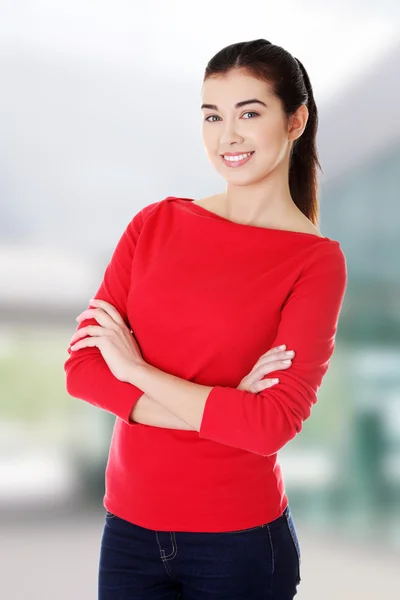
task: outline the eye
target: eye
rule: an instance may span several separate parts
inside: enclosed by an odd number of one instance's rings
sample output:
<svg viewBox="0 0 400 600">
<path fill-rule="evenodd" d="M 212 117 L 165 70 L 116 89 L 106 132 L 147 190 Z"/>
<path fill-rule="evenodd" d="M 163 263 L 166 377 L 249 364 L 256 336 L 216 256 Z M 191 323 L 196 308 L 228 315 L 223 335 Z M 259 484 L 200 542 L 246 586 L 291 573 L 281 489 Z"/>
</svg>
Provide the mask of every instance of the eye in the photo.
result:
<svg viewBox="0 0 400 600">
<path fill-rule="evenodd" d="M 210 122 L 215 122 L 213 121 L 209 121 L 210 118 L 215 117 L 220 118 L 216 115 L 211 115 L 207 117 L 203 120 Z"/>
<path fill-rule="evenodd" d="M 210 122 L 216 122 L 212 120 L 209 119 L 213 119 L 215 116 L 215 118 L 220 120 L 220 117 L 216 115 L 210 115 L 204 119 L 205 121 Z M 248 115 L 255 115 L 256 117 L 260 115 L 259 114 L 255 112 L 251 111 L 244 112 L 242 116 L 247 114 Z"/>
<path fill-rule="evenodd" d="M 254 115 L 259 116 L 258 113 L 254 112 L 253 112 L 247 111 L 249 112 L 244 113 L 244 115 L 246 114 L 250 114 Z"/>
</svg>

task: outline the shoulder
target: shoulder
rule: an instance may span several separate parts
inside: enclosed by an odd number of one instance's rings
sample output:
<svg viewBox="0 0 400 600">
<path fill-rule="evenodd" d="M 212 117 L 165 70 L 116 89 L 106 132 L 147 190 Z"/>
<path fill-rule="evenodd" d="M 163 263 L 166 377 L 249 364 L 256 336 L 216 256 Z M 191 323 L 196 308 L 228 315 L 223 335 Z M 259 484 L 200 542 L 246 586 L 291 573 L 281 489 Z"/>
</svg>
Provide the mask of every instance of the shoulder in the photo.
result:
<svg viewBox="0 0 400 600">
<path fill-rule="evenodd" d="M 300 305 L 307 307 L 307 313 L 311 319 L 317 318 L 312 307 L 329 317 L 331 307 L 340 307 L 347 289 L 347 276 L 346 259 L 338 241 L 324 238 L 315 243 L 312 247 L 307 249 L 307 254 L 300 253 L 298 258 L 301 265 L 295 281 L 285 302 L 293 308 Z"/>
<path fill-rule="evenodd" d="M 346 286 L 348 274 L 347 273 L 347 263 L 346 258 L 339 241 L 324 237 L 313 246 L 307 258 L 304 262 L 301 274 L 302 276 L 318 283 L 318 279 L 332 279 L 336 281 L 339 286 Z"/>
<path fill-rule="evenodd" d="M 128 224 L 128 228 L 135 228 L 133 229 L 141 228 L 149 217 L 154 213 L 156 213 L 168 200 L 169 202 L 170 197 L 163 198 L 164 199 L 147 204 L 135 213 Z"/>
<path fill-rule="evenodd" d="M 154 214 L 154 215 L 168 206 L 176 203 L 181 200 L 192 200 L 184 197 L 172 196 L 168 196 L 160 200 L 152 203 L 146 206 L 140 211 L 142 215 L 144 220 L 150 216 L 150 215 Z"/>
<path fill-rule="evenodd" d="M 143 207 L 139 212 L 143 220 L 143 222 L 154 212 L 168 200 L 168 198 L 165 198 L 165 199 L 154 202 L 151 203 Z"/>
</svg>

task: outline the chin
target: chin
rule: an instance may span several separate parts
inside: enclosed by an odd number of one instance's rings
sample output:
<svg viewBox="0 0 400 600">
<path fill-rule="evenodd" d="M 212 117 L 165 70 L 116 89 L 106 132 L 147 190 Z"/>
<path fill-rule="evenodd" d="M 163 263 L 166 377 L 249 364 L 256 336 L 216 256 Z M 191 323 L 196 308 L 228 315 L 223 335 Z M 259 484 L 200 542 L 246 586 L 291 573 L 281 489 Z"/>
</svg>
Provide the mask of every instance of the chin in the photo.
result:
<svg viewBox="0 0 400 600">
<path fill-rule="evenodd" d="M 249 185 L 257 182 L 260 178 L 253 175 L 246 174 L 242 173 L 241 174 L 237 173 L 238 174 L 232 173 L 228 178 L 224 172 L 224 174 L 220 173 L 223 177 L 226 182 L 235 185 L 241 186 L 245 185 Z"/>
</svg>

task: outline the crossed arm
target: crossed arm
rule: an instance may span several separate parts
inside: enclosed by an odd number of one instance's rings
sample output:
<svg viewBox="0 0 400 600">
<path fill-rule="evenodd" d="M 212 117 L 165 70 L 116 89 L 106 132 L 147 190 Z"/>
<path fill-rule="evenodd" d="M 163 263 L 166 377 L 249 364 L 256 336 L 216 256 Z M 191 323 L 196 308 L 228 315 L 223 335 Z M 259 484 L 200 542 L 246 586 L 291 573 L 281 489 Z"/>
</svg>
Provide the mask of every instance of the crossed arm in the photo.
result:
<svg viewBox="0 0 400 600">
<path fill-rule="evenodd" d="M 118 416 L 123 420 L 167 428 L 198 431 L 202 438 L 267 456 L 275 453 L 301 430 L 303 421 L 310 416 L 311 408 L 317 399 L 317 393 L 333 352 L 338 317 L 346 285 L 346 267 L 345 258 L 337 242 L 319 246 L 320 251 L 310 255 L 282 308 L 277 332 L 271 347 L 284 343 L 296 350 L 296 363 L 290 371 L 280 372 L 280 385 L 256 394 L 225 386 L 204 386 L 175 377 L 149 365 L 135 372 L 133 377 L 118 378 L 96 348 L 97 340 L 85 339 L 78 353 L 68 348 L 70 356 L 64 364 L 67 380 L 67 390 L 71 395 L 85 400 Z M 96 294 L 106 302 L 110 302 L 125 320 L 126 314 L 126 302 L 129 286 L 129 260 L 125 260 L 124 249 L 130 237 L 137 237 L 137 230 L 131 225 L 123 236 L 106 271 L 102 284 Z M 96 319 L 85 319 L 94 329 L 98 329 Z M 134 243 L 130 243 L 128 256 L 132 253 Z M 112 354 L 110 346 L 106 348 Z"/>
<path fill-rule="evenodd" d="M 187 430 L 195 431 L 194 427 L 193 427 L 178 417 L 161 404 L 146 394 L 143 394 L 136 403 L 131 412 L 130 415 L 131 420 L 137 423 L 158 427 L 170 429 Z"/>
</svg>

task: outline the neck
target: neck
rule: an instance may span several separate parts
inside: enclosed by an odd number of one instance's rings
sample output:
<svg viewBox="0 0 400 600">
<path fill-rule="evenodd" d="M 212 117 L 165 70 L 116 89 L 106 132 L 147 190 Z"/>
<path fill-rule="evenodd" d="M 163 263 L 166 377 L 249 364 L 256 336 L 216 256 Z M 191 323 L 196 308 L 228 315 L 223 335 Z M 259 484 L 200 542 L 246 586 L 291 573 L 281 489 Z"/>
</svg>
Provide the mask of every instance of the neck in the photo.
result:
<svg viewBox="0 0 400 600">
<path fill-rule="evenodd" d="M 260 222 L 278 227 L 294 217 L 298 216 L 299 210 L 291 197 L 288 182 L 281 177 L 268 177 L 262 181 L 240 186 L 228 183 L 226 190 L 219 196 L 224 206 L 224 211 L 230 219 L 246 223 L 251 223 Z"/>
</svg>

